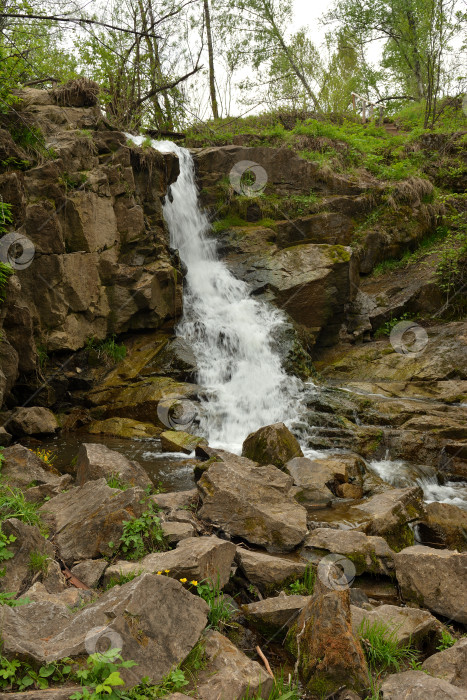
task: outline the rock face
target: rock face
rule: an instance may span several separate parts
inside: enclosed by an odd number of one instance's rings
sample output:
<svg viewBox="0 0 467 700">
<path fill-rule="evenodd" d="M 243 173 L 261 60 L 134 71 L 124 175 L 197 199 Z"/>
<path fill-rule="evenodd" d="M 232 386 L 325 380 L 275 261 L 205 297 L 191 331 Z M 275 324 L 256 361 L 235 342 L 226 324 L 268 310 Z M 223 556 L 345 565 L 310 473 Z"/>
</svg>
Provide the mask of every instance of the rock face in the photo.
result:
<svg viewBox="0 0 467 700">
<path fill-rule="evenodd" d="M 134 659 L 138 665 L 122 672 L 122 677 L 133 686 L 146 676 L 156 683 L 186 657 L 198 639 L 207 621 L 208 606 L 201 598 L 194 596 L 178 582 L 166 577 L 159 577 L 146 574 L 120 587 L 116 586 L 106 593 L 95 603 L 72 615 L 64 608 L 48 602 L 35 603 L 19 608 L 9 608 L 3 606 L 2 634 L 4 643 L 3 653 L 8 656 L 19 655 L 31 661 L 44 664 L 69 656 L 74 658 L 99 651 L 110 641 L 112 647 L 121 648 L 124 659 Z"/>
<path fill-rule="evenodd" d="M 31 566 L 32 562 L 31 555 L 41 555 L 54 559 L 54 549 L 51 543 L 44 538 L 37 527 L 29 525 L 15 518 L 5 520 L 2 524 L 2 531 L 5 535 L 17 538 L 6 548 L 14 556 L 1 564 L 5 574 L 0 577 L 0 590 L 6 592 L 13 592 L 17 593 L 24 592 L 25 587 L 37 572 Z"/>
<path fill-rule="evenodd" d="M 107 569 L 105 575 L 105 584 L 113 578 L 118 580 L 120 574 L 147 572 L 151 573 L 168 572 L 168 576 L 178 579 L 185 578 L 189 581 L 194 580 L 198 581 L 209 580 L 219 584 L 222 589 L 230 578 L 231 567 L 235 554 L 236 548 L 234 544 L 220 539 L 215 536 L 184 539 L 178 545 L 176 549 L 166 552 L 149 554 L 138 562 L 118 561 Z"/>
<path fill-rule="evenodd" d="M 272 424 L 261 428 L 247 437 L 243 444 L 242 451 L 242 455 L 260 464 L 264 465 L 271 464 L 281 469 L 290 460 L 297 457 L 303 457 L 303 453 L 297 440 L 286 426 L 282 423 Z"/>
<path fill-rule="evenodd" d="M 448 550 L 439 550 L 424 546 L 418 545 L 407 548 L 395 555 L 396 574 L 403 598 L 407 601 L 415 602 L 450 620 L 455 620 L 467 624 L 467 592 L 465 586 L 465 581 L 467 573 L 467 554 Z"/>
<path fill-rule="evenodd" d="M 406 671 L 406 672 L 391 675 L 384 680 L 381 687 L 381 691 L 385 700 L 402 700 L 402 698 L 410 698 L 410 700 L 426 700 L 428 697 L 431 700 L 464 700 L 467 696 L 465 691 L 460 689 L 441 679 L 434 678 L 421 671 Z"/>
<path fill-rule="evenodd" d="M 345 555 L 355 566 L 357 576 L 365 572 L 384 575 L 390 575 L 394 573 L 394 553 L 382 537 L 368 536 L 361 532 L 354 530 L 338 530 L 327 528 L 315 528 L 305 541 L 303 553 L 310 557 L 313 561 L 318 560 L 330 552 Z"/>
<path fill-rule="evenodd" d="M 431 656 L 423 663 L 422 668 L 431 675 L 442 679 L 456 686 L 467 690 L 467 639 L 463 638 L 451 647 L 435 654 Z"/>
<path fill-rule="evenodd" d="M 109 487 L 104 478 L 99 480 L 87 482 L 84 486 L 75 488 L 52 499 L 41 507 L 40 512 L 44 520 L 50 527 L 60 555 L 67 564 L 80 560 L 112 554 L 112 548 L 109 543 L 118 543 L 123 530 L 123 521 L 140 516 L 144 509 L 143 501 L 144 491 L 135 487 L 123 491 Z"/>
<path fill-rule="evenodd" d="M 377 535 L 383 537 L 394 550 L 398 551 L 409 545 L 413 544 L 413 533 L 408 524 L 424 516 L 423 493 L 420 487 L 411 487 L 404 489 L 393 489 L 373 497 L 361 504 L 354 507 L 358 511 L 368 516 L 369 520 L 365 530 L 368 535 Z"/>
<path fill-rule="evenodd" d="M 368 685 L 368 669 L 360 643 L 353 634 L 351 625 L 350 598 L 348 589 L 340 591 L 327 589 L 318 578 L 312 598 L 299 616 L 296 628 L 296 636 L 299 670 L 309 690 L 330 694 L 342 686 L 358 691 L 362 690 Z"/>
<path fill-rule="evenodd" d="M 49 409 L 42 407 L 24 407 L 16 410 L 9 422 L 9 428 L 12 433 L 19 436 L 26 435 L 31 435 L 50 434 L 54 433 L 58 430 L 59 425 L 53 413 Z"/>
<path fill-rule="evenodd" d="M 114 450 L 110 449 L 104 445 L 95 443 L 83 443 L 79 448 L 76 465 L 77 469 L 76 480 L 77 485 L 81 486 L 90 481 L 117 476 L 126 484 L 143 488 L 153 485 L 151 481 L 144 470 L 137 462 L 128 460 L 125 456 Z"/>
<path fill-rule="evenodd" d="M 303 539 L 306 533 L 306 511 L 291 497 L 292 478 L 271 465 L 259 466 L 250 460 L 223 453 L 223 461 L 212 463 L 197 483 L 202 499 L 202 506 L 199 512 L 201 518 L 216 525 L 232 536 L 241 537 L 251 543 L 265 547 L 269 551 L 289 551 L 295 548 Z"/>
<path fill-rule="evenodd" d="M 46 91 L 25 89 L 20 93 L 27 120 L 38 119 L 48 147 L 54 150 L 55 158 L 18 172 L 2 166 L 0 177 L 0 193 L 4 201 L 13 203 L 14 221 L 11 228 L 27 236 L 34 244 L 36 253 L 32 264 L 10 280 L 2 313 L 2 325 L 5 339 L 16 354 L 16 362 L 9 362 L 5 386 L 0 380 L 1 399 L 14 383 L 19 372 L 33 372 L 37 363 L 36 343 L 41 344 L 47 352 L 82 349 L 88 337 L 102 338 L 131 329 L 156 328 L 175 319 L 181 311 L 181 277 L 171 256 L 162 216 L 161 198 L 178 175 L 177 156 L 129 146 L 125 134 L 107 130 L 98 107 L 66 107 L 44 102 Z"/>
<path fill-rule="evenodd" d="M 225 637 L 215 630 L 208 630 L 204 636 L 205 643 L 204 648 L 208 660 L 206 668 L 199 673 L 196 690 L 198 697 L 204 700 L 236 700 L 250 694 L 267 700 L 273 688 L 274 681 L 259 663 L 250 659 Z"/>
</svg>

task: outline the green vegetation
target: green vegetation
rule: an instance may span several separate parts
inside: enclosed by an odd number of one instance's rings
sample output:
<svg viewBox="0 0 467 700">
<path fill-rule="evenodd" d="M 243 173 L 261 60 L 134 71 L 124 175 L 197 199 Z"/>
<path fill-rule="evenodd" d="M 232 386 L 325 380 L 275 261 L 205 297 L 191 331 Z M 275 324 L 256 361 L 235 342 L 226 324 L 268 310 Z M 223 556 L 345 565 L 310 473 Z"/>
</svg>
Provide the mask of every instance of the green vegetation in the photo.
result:
<svg viewBox="0 0 467 700">
<path fill-rule="evenodd" d="M 371 669 L 382 672 L 392 669 L 398 672 L 403 664 L 408 663 L 417 659 L 418 653 L 410 644 L 402 645 L 398 643 L 397 636 L 397 630 L 387 625 L 381 621 L 376 621 L 372 623 L 365 619 L 360 626 L 359 631 L 360 638 L 366 656 Z"/>
<path fill-rule="evenodd" d="M 142 569 L 134 572 L 130 572 L 126 574 L 120 573 L 116 579 L 115 577 L 111 578 L 107 585 L 106 584 L 105 590 L 109 590 L 117 585 L 123 585 L 135 579 L 135 578 L 143 573 Z"/>
<path fill-rule="evenodd" d="M 9 518 L 16 518 L 30 525 L 35 525 L 43 529 L 43 525 L 38 510 L 41 504 L 34 503 L 26 500 L 24 493 L 18 488 L 12 488 L 0 482 L 0 522 Z"/>
<path fill-rule="evenodd" d="M 14 274 L 14 269 L 7 263 L 0 262 L 0 303 L 5 302 L 6 292 L 6 287 L 8 283 L 9 278 Z"/>
<path fill-rule="evenodd" d="M 13 592 L 0 592 L 0 605 L 7 605 L 10 607 L 17 607 L 25 605 L 30 603 L 31 601 L 28 597 L 22 598 L 15 598 L 16 594 Z"/>
<path fill-rule="evenodd" d="M 312 595 L 314 588 L 316 580 L 316 567 L 312 564 L 308 564 L 306 568 L 304 573 L 303 578 L 297 580 L 291 583 L 288 587 L 287 593 L 290 593 L 296 595 Z"/>
<path fill-rule="evenodd" d="M 290 674 L 286 677 L 284 670 L 282 668 L 281 671 L 275 675 L 273 689 L 269 695 L 267 700 L 300 700 L 303 696 L 303 695 L 295 680 Z M 243 697 L 242 700 L 260 700 L 262 696 L 260 691 L 254 695 L 248 694 Z"/>
<path fill-rule="evenodd" d="M 9 660 L 0 654 L 0 689 L 11 691 L 18 691 L 31 690 L 35 688 L 41 690 L 47 689 L 51 682 L 56 683 L 63 682 L 69 678 L 72 668 L 70 659 L 65 659 L 41 667 L 37 670 L 27 663 L 19 661 L 18 659 Z"/>
<path fill-rule="evenodd" d="M 92 654 L 88 657 L 85 669 L 76 670 L 76 676 L 84 687 L 82 690 L 75 693 L 70 696 L 70 700 L 97 700 L 101 698 L 107 698 L 110 700 L 118 700 L 116 698 L 127 697 L 127 693 L 120 692 L 117 688 L 124 685 L 124 682 L 120 675 L 120 670 L 126 668 L 131 668 L 137 665 L 133 660 L 123 661 L 119 649 L 110 649 L 105 652 Z"/>
<path fill-rule="evenodd" d="M 105 357 L 115 363 L 119 362 L 126 357 L 126 348 L 124 344 L 118 344 L 115 339 L 115 334 L 109 338 L 99 341 L 93 337 L 87 339 L 86 346 L 87 351 L 94 350 L 99 358 Z"/>
<path fill-rule="evenodd" d="M 29 568 L 35 573 L 40 572 L 47 573 L 49 556 L 36 550 L 29 553 Z"/>
<path fill-rule="evenodd" d="M 396 325 L 402 321 L 414 320 L 413 314 L 405 313 L 397 317 L 391 317 L 391 319 L 383 324 L 375 333 L 375 338 L 390 336 L 391 332 Z"/>
<path fill-rule="evenodd" d="M 107 485 L 111 488 L 115 488 L 124 491 L 131 487 L 131 485 L 123 481 L 118 474 L 112 474 L 106 479 Z"/>
<path fill-rule="evenodd" d="M 165 540 L 162 528 L 160 524 L 160 519 L 157 515 L 158 509 L 154 503 L 150 503 L 146 511 L 145 510 L 139 518 L 134 518 L 123 522 L 123 532 L 118 546 L 114 554 L 121 552 L 128 560 L 136 560 L 142 558 L 145 554 L 156 551 L 163 551 L 167 549 L 167 544 Z M 109 546 L 114 547 L 114 543 L 109 543 Z"/>
<path fill-rule="evenodd" d="M 438 651 L 442 651 L 451 647 L 455 644 L 457 640 L 446 630 L 442 628 L 441 633 L 441 639 L 439 643 L 436 648 Z"/>
<path fill-rule="evenodd" d="M 230 620 L 235 612 L 234 609 L 228 600 L 227 601 L 220 587 L 219 577 L 215 583 L 212 581 L 191 582 L 195 585 L 197 594 L 206 601 L 209 607 L 208 623 L 210 628 L 221 630 Z"/>
</svg>

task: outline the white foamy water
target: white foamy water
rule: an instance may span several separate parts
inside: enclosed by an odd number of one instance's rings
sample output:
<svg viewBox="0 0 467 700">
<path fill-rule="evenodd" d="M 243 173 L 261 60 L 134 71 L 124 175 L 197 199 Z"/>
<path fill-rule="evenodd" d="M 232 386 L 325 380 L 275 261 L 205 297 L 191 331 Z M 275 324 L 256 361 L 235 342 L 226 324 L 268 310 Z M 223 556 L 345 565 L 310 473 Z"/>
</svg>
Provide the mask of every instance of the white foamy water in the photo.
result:
<svg viewBox="0 0 467 700">
<path fill-rule="evenodd" d="M 439 484 L 433 468 L 410 464 L 402 460 L 375 460 L 369 463 L 370 468 L 385 481 L 395 487 L 405 487 L 417 485 L 423 489 L 425 503 L 438 502 L 446 503 L 467 509 L 467 484 L 460 482 L 448 482 L 442 485 Z"/>
<path fill-rule="evenodd" d="M 180 161 L 180 175 L 171 188 L 164 205 L 164 216 L 170 232 L 171 246 L 179 251 L 180 257 L 187 270 L 185 283 L 183 316 L 176 333 L 190 342 L 196 357 L 198 368 L 198 381 L 206 390 L 207 397 L 202 406 L 200 429 L 212 445 L 238 452 L 246 436 L 260 427 L 280 421 L 290 424 L 296 416 L 298 400 L 301 389 L 301 381 L 287 375 L 283 369 L 279 355 L 273 348 L 274 337 L 286 323 L 284 315 L 272 306 L 251 297 L 248 285 L 234 277 L 223 262 L 217 258 L 215 242 L 206 236 L 211 227 L 208 218 L 199 206 L 193 159 L 189 151 L 170 142 L 152 141 L 152 147 L 161 152 L 175 152 Z M 137 143 L 141 143 L 144 137 L 130 137 Z"/>
</svg>

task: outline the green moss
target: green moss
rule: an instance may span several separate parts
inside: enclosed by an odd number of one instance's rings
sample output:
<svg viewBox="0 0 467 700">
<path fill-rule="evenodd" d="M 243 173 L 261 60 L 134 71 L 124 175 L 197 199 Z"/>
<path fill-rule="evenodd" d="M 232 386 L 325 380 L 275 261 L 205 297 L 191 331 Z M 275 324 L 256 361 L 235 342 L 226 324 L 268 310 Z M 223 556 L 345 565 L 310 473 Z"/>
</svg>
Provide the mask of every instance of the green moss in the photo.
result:
<svg viewBox="0 0 467 700">
<path fill-rule="evenodd" d="M 347 248 L 343 246 L 339 245 L 328 246 L 328 248 L 326 251 L 327 255 L 329 256 L 333 263 L 344 263 L 349 262 L 351 258 L 351 254 Z"/>
</svg>

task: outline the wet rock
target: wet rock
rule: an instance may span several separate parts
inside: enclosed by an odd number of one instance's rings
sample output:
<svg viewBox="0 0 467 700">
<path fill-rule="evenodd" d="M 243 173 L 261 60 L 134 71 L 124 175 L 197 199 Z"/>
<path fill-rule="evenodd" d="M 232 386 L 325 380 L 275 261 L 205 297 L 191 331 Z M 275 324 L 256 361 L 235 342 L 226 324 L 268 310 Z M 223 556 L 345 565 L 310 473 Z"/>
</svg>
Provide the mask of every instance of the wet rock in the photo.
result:
<svg viewBox="0 0 467 700">
<path fill-rule="evenodd" d="M 57 495 L 62 490 L 68 487 L 71 482 L 71 476 L 59 474 L 53 470 L 47 469 L 42 461 L 35 453 L 19 444 L 16 444 L 4 450 L 3 454 L 2 475 L 6 482 L 12 487 L 23 489 L 28 500 L 38 501 L 41 497 Z"/>
<path fill-rule="evenodd" d="M 296 648 L 300 673 L 309 691 L 330 694 L 344 686 L 357 692 L 366 688 L 368 683 L 368 669 L 360 643 L 353 633 L 351 623 L 350 598 L 348 589 L 342 590 L 331 590 L 323 585 L 318 577 L 313 595 L 299 616 L 296 629 L 292 628 L 289 633 L 289 639 L 296 632 Z"/>
<path fill-rule="evenodd" d="M 303 575 L 306 569 L 306 562 L 293 559 L 288 559 L 270 555 L 260 552 L 249 550 L 242 547 L 237 547 L 236 562 L 248 580 L 252 583 L 258 586 L 264 591 L 278 589 L 282 589 L 286 584 L 291 582 Z"/>
<path fill-rule="evenodd" d="M 202 506 L 199 511 L 199 517 L 221 528 L 232 536 L 240 537 L 253 544 L 265 547 L 269 551 L 289 551 L 295 548 L 303 539 L 306 533 L 306 510 L 297 504 L 291 495 L 292 478 L 272 465 L 260 466 L 244 458 L 224 456 L 224 462 L 213 462 L 197 483 L 202 499 Z"/>
<path fill-rule="evenodd" d="M 231 566 L 235 556 L 236 546 L 230 542 L 220 539 L 215 536 L 184 539 L 180 542 L 176 549 L 166 552 L 149 554 L 138 562 L 132 562 L 121 560 L 112 565 L 106 570 L 104 579 L 105 585 L 113 578 L 117 580 L 120 574 L 134 573 L 139 574 L 143 572 L 155 573 L 159 571 L 176 579 L 184 578 L 189 581 L 194 580 L 198 581 L 209 580 L 219 584 L 221 588 L 226 585 L 230 576 Z"/>
<path fill-rule="evenodd" d="M 267 426 L 261 428 L 247 437 L 243 444 L 242 451 L 242 456 L 246 457 L 260 464 L 265 465 L 271 464 L 279 468 L 283 468 L 288 461 L 296 457 L 303 457 L 303 453 L 297 440 L 286 426 L 282 423 L 278 423 Z"/>
<path fill-rule="evenodd" d="M 161 433 L 160 437 L 162 449 L 167 451 L 176 452 L 182 452 L 186 454 L 190 454 L 195 451 L 196 446 L 202 444 L 207 445 L 207 441 L 205 438 L 196 436 L 186 432 L 174 430 L 172 431 L 165 431 Z"/>
<path fill-rule="evenodd" d="M 7 546 L 7 551 L 14 556 L 1 563 L 5 574 L 0 577 L 0 590 L 7 592 L 23 593 L 25 588 L 37 573 L 41 573 L 40 564 L 44 561 L 45 572 L 47 569 L 46 564 L 47 558 L 54 559 L 54 549 L 51 543 L 47 541 L 36 526 L 32 526 L 15 518 L 9 518 L 2 523 L 2 531 L 6 536 L 15 538 L 13 542 Z M 39 568 L 34 568 L 35 560 Z"/>
<path fill-rule="evenodd" d="M 414 536 L 409 524 L 424 516 L 423 493 L 419 486 L 399 489 L 392 489 L 374 496 L 360 505 L 354 506 L 354 509 L 369 517 L 369 521 L 365 528 L 365 532 L 370 535 L 382 536 L 394 550 L 398 551 L 413 544 Z"/>
<path fill-rule="evenodd" d="M 97 480 L 103 478 L 107 479 L 113 476 L 117 476 L 123 483 L 144 488 L 152 486 L 152 482 L 142 467 L 135 461 L 128 460 L 125 456 L 114 450 L 109 449 L 107 446 L 95 443 L 82 443 L 79 448 L 76 465 L 77 469 L 76 482 L 78 486 L 83 486 L 86 482 Z"/>
<path fill-rule="evenodd" d="M 124 491 L 108 487 L 105 478 L 88 482 L 83 487 L 76 487 L 65 493 L 60 494 L 43 505 L 39 512 L 52 531 L 61 558 L 68 564 L 81 560 L 112 554 L 113 549 L 108 543 L 118 543 L 123 531 L 123 521 L 140 516 L 145 507 L 143 502 L 144 490 L 134 487 Z"/>
<path fill-rule="evenodd" d="M 185 339 L 178 337 L 169 342 L 157 357 L 157 373 L 161 375 L 168 375 L 176 379 L 183 381 L 194 381 L 197 373 L 197 361 L 192 349 Z"/>
<path fill-rule="evenodd" d="M 17 409 L 14 413 L 8 424 L 10 430 L 13 434 L 18 436 L 27 435 L 33 435 L 50 434 L 54 433 L 59 429 L 59 425 L 53 413 L 49 409 L 42 407 L 23 407 Z"/>
<path fill-rule="evenodd" d="M 385 700 L 402 700 L 402 698 L 407 698 L 411 700 L 425 700 L 428 698 L 431 700 L 465 700 L 467 696 L 466 692 L 452 685 L 441 679 L 434 678 L 422 671 L 415 671 L 413 670 L 388 676 L 382 684 L 381 691 Z"/>
<path fill-rule="evenodd" d="M 200 671 L 198 675 L 196 691 L 199 698 L 203 700 L 236 700 L 250 694 L 266 699 L 268 698 L 273 688 L 274 682 L 263 666 L 249 658 L 225 637 L 215 630 L 208 630 L 204 636 L 205 643 L 204 647 L 208 662 L 206 668 Z"/>
<path fill-rule="evenodd" d="M 50 663 L 64 657 L 77 658 L 99 650 L 103 641 L 110 641 L 113 647 L 121 647 L 123 658 L 135 660 L 138 666 L 123 671 L 122 676 L 129 685 L 136 685 L 145 675 L 155 684 L 186 657 L 198 639 L 207 622 L 208 606 L 200 597 L 194 596 L 178 582 L 166 577 L 159 577 L 145 574 L 122 586 L 117 586 L 108 591 L 95 603 L 72 615 L 62 607 L 49 602 L 34 603 L 24 607 L 3 609 L 2 631 L 4 644 L 3 653 L 10 658 L 17 655 L 39 664 Z"/>
<path fill-rule="evenodd" d="M 450 442 L 443 447 L 438 467 L 441 473 L 446 479 L 459 480 L 467 480 L 467 444 L 464 442 Z"/>
<path fill-rule="evenodd" d="M 467 550 L 467 511 L 449 503 L 433 502 L 426 505 L 426 518 L 418 524 L 418 530 L 422 542 L 430 546 L 440 546 L 444 548 L 456 549 L 459 551 L 463 551 Z"/>
<path fill-rule="evenodd" d="M 161 432 L 161 428 L 155 426 L 151 423 L 142 422 L 126 418 L 113 417 L 100 421 L 94 421 L 87 425 L 86 429 L 88 433 L 95 435 L 101 434 L 114 436 L 128 439 L 149 438 L 159 437 Z"/>
<path fill-rule="evenodd" d="M 467 554 L 449 550 L 439 550 L 420 545 L 416 545 L 403 550 L 394 556 L 397 578 L 404 600 L 421 605 L 450 620 L 455 620 L 467 624 L 467 592 L 465 586 L 467 571 Z"/>
<path fill-rule="evenodd" d="M 80 562 L 71 568 L 71 574 L 90 588 L 95 588 L 107 567 L 109 563 L 105 560 L 102 559 L 98 560 L 91 559 Z"/>
<path fill-rule="evenodd" d="M 357 576 L 365 572 L 383 575 L 392 575 L 394 571 L 394 553 L 382 537 L 368 536 L 361 532 L 354 530 L 338 530 L 327 528 L 316 528 L 312 532 L 305 541 L 302 554 L 310 557 L 312 561 L 317 561 L 330 552 L 345 555 L 355 566 Z"/>
<path fill-rule="evenodd" d="M 453 685 L 467 690 L 467 638 L 462 638 L 451 647 L 435 654 L 426 659 L 421 668 L 431 675 L 444 680 Z"/>
<path fill-rule="evenodd" d="M 391 632 L 399 645 L 411 645 L 427 653 L 434 651 L 441 638 L 442 625 L 436 618 L 427 611 L 408 607 L 399 607 L 392 605 L 382 605 L 372 610 L 366 610 L 359 607 L 351 606 L 352 626 L 355 635 L 358 635 L 361 624 L 370 626 L 376 623 L 383 623 Z"/>
<path fill-rule="evenodd" d="M 257 628 L 265 636 L 281 632 L 284 637 L 287 631 L 296 620 L 303 607 L 308 603 L 310 597 L 299 595 L 279 595 L 279 596 L 266 599 L 242 606 L 242 611 L 247 620 Z"/>
</svg>

